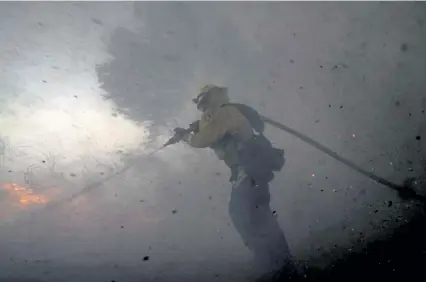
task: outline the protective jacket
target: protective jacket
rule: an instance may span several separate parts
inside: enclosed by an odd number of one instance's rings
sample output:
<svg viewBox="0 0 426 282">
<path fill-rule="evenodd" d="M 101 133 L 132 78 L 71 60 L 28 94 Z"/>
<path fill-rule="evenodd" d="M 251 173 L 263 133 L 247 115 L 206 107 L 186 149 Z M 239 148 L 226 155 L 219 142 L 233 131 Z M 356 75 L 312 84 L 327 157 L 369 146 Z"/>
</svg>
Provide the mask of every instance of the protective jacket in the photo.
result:
<svg viewBox="0 0 426 282">
<path fill-rule="evenodd" d="M 209 147 L 213 149 L 219 159 L 224 160 L 227 165 L 231 167 L 237 163 L 238 157 L 238 153 L 247 141 L 253 138 L 253 130 L 249 122 L 239 110 L 233 106 L 228 104 L 229 100 L 226 89 L 218 87 L 209 91 L 205 109 L 198 124 L 198 131 L 190 136 L 187 141 L 192 147 L 201 148 Z"/>
<path fill-rule="evenodd" d="M 204 148 L 209 147 L 213 149 L 219 159 L 223 160 L 231 170 L 231 181 L 240 169 L 244 170 L 246 174 L 258 182 L 269 182 L 273 177 L 273 171 L 277 171 L 281 169 L 284 164 L 284 154 L 283 150 L 273 148 L 271 143 L 263 135 L 261 131 L 256 135 L 254 129 L 263 131 L 263 127 L 259 126 L 259 122 L 255 122 L 256 118 L 248 118 L 255 116 L 251 113 L 258 113 L 249 107 L 241 104 L 230 104 L 226 88 L 211 86 L 203 94 L 203 113 L 194 134 L 187 135 L 186 142 L 193 147 L 200 148 Z"/>
</svg>

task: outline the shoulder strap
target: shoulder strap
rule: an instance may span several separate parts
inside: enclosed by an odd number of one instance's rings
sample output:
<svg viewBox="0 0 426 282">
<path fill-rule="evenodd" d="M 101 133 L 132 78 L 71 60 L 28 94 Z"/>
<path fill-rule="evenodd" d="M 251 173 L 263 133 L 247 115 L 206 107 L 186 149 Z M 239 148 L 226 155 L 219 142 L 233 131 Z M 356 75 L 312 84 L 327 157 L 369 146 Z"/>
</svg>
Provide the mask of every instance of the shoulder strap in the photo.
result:
<svg viewBox="0 0 426 282">
<path fill-rule="evenodd" d="M 265 125 L 259 114 L 256 110 L 249 106 L 243 104 L 235 103 L 229 103 L 222 106 L 224 106 L 228 105 L 233 106 L 240 112 L 244 115 L 244 116 L 249 122 L 252 128 L 259 134 L 263 134 Z"/>
</svg>

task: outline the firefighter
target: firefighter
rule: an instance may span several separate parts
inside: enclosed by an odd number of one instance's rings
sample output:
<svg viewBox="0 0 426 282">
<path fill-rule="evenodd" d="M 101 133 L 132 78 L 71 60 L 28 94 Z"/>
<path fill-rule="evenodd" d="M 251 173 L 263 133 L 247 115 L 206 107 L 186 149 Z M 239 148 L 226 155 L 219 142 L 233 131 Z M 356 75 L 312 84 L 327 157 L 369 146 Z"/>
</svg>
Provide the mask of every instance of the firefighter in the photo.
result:
<svg viewBox="0 0 426 282">
<path fill-rule="evenodd" d="M 179 128 L 175 129 L 176 134 L 181 136 L 182 140 L 194 148 L 209 148 L 213 149 L 218 158 L 224 161 L 230 170 L 232 189 L 229 205 L 229 212 L 232 222 L 245 244 L 253 254 L 255 267 L 263 273 L 276 271 L 284 265 L 291 265 L 291 257 L 285 237 L 270 207 L 269 183 L 273 178 L 273 172 L 281 169 L 284 164 L 284 151 L 273 147 L 263 134 L 263 124 L 256 111 L 246 105 L 229 103 L 227 88 L 214 85 L 205 85 L 199 92 L 197 96 L 193 101 L 202 113 L 200 120 L 190 124 L 190 130 Z"/>
</svg>

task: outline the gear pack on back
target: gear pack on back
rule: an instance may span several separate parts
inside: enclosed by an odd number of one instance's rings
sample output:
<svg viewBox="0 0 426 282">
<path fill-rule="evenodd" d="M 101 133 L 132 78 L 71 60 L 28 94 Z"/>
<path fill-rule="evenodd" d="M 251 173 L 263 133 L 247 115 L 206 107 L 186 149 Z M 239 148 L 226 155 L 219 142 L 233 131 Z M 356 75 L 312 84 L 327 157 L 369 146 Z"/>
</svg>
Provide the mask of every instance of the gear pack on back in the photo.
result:
<svg viewBox="0 0 426 282">
<path fill-rule="evenodd" d="M 273 171 L 280 171 L 284 165 L 285 161 L 284 153 L 283 149 L 274 148 L 269 140 L 263 135 L 264 129 L 264 123 L 259 114 L 255 109 L 243 104 L 233 103 L 227 104 L 236 107 L 245 117 L 249 122 L 256 134 L 253 139 L 249 141 L 239 158 L 239 162 L 244 168 L 247 174 L 254 178 L 257 181 L 266 181 L 268 182 L 273 179 Z"/>
</svg>

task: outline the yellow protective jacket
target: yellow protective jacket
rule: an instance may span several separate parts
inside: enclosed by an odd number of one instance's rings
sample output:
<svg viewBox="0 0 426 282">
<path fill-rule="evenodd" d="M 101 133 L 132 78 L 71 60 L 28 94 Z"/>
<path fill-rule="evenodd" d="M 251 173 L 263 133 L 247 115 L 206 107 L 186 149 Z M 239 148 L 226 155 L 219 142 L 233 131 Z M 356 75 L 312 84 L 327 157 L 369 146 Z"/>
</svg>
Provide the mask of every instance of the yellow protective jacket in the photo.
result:
<svg viewBox="0 0 426 282">
<path fill-rule="evenodd" d="M 203 113 L 199 122 L 198 132 L 189 136 L 186 142 L 191 146 L 197 148 L 204 148 L 209 147 L 214 150 L 219 159 L 224 160 L 228 166 L 236 165 L 239 151 L 245 143 L 252 138 L 254 133 L 249 121 L 246 118 L 237 108 L 229 104 L 229 100 L 225 88 L 211 93 L 208 100 L 207 108 Z"/>
</svg>

